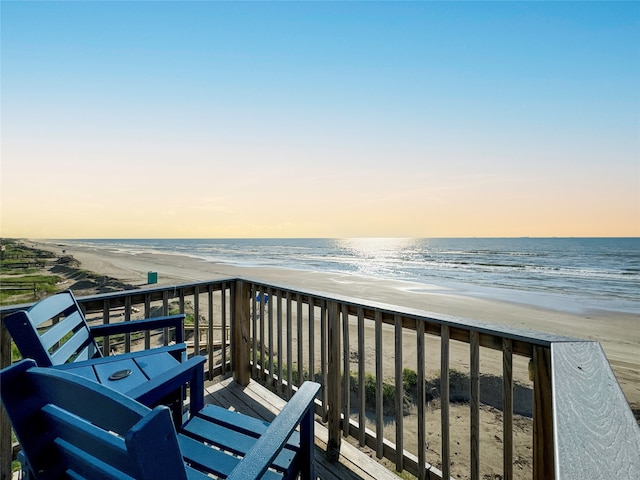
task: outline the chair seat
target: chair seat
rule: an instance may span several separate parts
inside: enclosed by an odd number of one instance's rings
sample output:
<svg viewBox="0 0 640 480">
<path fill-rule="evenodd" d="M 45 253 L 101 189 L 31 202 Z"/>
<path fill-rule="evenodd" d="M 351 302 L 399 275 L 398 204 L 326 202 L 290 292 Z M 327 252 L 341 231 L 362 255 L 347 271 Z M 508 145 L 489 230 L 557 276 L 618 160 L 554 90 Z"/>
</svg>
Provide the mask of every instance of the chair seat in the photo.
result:
<svg viewBox="0 0 640 480">
<path fill-rule="evenodd" d="M 179 441 L 183 454 L 187 463 L 197 463 L 201 469 L 219 476 L 228 476 L 241 459 L 237 458 L 246 455 L 269 426 L 267 422 L 213 405 L 207 405 L 193 417 L 180 429 Z M 271 465 L 277 473 L 270 471 L 266 478 L 278 478 L 291 476 L 293 472 L 297 470 L 296 455 L 300 448 L 300 434 L 296 431 L 289 440 Z"/>
</svg>

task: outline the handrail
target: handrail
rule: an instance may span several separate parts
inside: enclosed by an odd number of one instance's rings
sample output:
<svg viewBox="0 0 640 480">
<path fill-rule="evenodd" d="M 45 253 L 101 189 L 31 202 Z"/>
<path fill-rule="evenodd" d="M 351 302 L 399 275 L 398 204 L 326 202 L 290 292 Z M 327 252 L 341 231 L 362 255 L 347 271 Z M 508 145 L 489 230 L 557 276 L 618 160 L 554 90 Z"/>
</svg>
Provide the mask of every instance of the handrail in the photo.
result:
<svg viewBox="0 0 640 480">
<path fill-rule="evenodd" d="M 568 342 L 551 344 L 552 380 L 552 398 L 554 433 L 555 478 L 569 479 L 602 478 L 631 479 L 640 477 L 640 428 L 628 406 L 600 344 L 596 342 Z"/>
<path fill-rule="evenodd" d="M 353 436 L 361 446 L 370 446 L 378 457 L 391 459 L 399 470 L 406 470 L 420 478 L 450 478 L 451 455 L 449 392 L 456 386 L 450 383 L 450 350 L 462 342 L 469 351 L 469 478 L 481 478 L 480 405 L 482 398 L 481 360 L 492 350 L 502 356 L 502 433 L 503 479 L 514 478 L 513 463 L 514 387 L 514 363 L 520 357 L 529 363 L 533 387 L 533 477 L 562 479 L 606 476 L 640 478 L 640 430 L 599 344 L 561 336 L 426 312 L 415 309 L 244 278 L 225 279 L 107 293 L 77 298 L 80 305 L 94 322 L 109 323 L 114 315 L 131 321 L 136 316 L 150 317 L 152 308 L 160 308 L 166 316 L 173 301 L 180 312 L 193 314 L 193 352 L 206 351 L 208 378 L 231 372 L 239 383 L 247 383 L 251 377 L 288 399 L 307 376 L 323 384 L 316 411 L 328 422 L 329 437 L 328 448 L 335 456 L 339 453 L 342 436 Z M 424 455 L 430 438 L 425 430 L 427 373 L 425 356 L 429 342 L 439 338 L 440 366 L 441 430 L 442 446 L 438 459 Z M 407 451 L 404 445 L 404 359 L 416 363 L 417 451 Z M 395 405 L 393 441 L 385 436 L 384 396 L 385 376 L 390 376 Z M 11 362 L 7 330 L 0 328 L 0 368 Z M 135 340 L 129 337 L 105 340 L 105 351 L 115 348 L 133 349 Z M 144 337 L 145 349 L 153 342 L 170 340 L 166 331 L 154 337 Z M 8 445 L 6 422 L 0 416 L 0 444 Z M 0 317 L 30 305 L 0 306 Z M 367 371 L 365 342 L 376 354 Z M 374 383 L 373 398 L 367 398 L 366 383 L 372 374 Z M 383 338 L 390 335 L 393 339 L 391 352 L 383 351 Z M 0 473 L 6 471 L 7 453 L 1 449 Z M 406 350 L 408 345 L 415 345 L 415 359 Z M 365 420 L 372 405 L 374 418 L 370 423 Z M 385 364 L 392 359 L 394 367 L 385 369 Z M 206 340 L 201 343 L 201 333 L 206 333 Z"/>
</svg>

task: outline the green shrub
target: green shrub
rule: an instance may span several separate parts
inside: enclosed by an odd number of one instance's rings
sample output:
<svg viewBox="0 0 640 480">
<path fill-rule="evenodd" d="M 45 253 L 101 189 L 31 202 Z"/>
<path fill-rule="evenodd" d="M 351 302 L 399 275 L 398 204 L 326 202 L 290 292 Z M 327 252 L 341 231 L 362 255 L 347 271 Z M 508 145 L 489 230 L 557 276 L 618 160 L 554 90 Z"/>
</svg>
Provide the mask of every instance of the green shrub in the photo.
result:
<svg viewBox="0 0 640 480">
<path fill-rule="evenodd" d="M 415 392 L 417 388 L 417 372 L 408 368 L 404 368 L 402 372 L 403 383 L 403 387 L 406 392 Z"/>
</svg>

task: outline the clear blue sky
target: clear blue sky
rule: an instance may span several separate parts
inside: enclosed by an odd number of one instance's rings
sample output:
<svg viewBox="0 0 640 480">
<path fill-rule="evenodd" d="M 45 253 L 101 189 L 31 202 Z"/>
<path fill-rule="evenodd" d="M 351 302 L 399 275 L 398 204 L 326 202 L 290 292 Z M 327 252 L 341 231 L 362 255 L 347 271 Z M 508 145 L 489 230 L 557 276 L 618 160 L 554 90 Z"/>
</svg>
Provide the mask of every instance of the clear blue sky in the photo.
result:
<svg viewBox="0 0 640 480">
<path fill-rule="evenodd" d="M 640 2 L 5 2 L 1 3 L 2 178 L 0 227 L 4 236 L 55 237 L 490 236 L 640 235 Z"/>
</svg>

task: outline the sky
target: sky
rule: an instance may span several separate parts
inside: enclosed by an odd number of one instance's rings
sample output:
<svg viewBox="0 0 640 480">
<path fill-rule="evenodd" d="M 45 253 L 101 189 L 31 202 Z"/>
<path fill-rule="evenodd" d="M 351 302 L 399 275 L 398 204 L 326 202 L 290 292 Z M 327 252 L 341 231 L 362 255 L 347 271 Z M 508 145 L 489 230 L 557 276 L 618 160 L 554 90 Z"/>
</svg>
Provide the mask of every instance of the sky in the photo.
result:
<svg viewBox="0 0 640 480">
<path fill-rule="evenodd" d="M 92 2 L 0 2 L 0 43 L 0 235 L 15 238 L 450 237 L 570 236 L 640 236 L 640 2 Z"/>
</svg>

